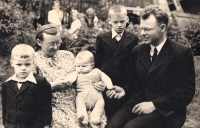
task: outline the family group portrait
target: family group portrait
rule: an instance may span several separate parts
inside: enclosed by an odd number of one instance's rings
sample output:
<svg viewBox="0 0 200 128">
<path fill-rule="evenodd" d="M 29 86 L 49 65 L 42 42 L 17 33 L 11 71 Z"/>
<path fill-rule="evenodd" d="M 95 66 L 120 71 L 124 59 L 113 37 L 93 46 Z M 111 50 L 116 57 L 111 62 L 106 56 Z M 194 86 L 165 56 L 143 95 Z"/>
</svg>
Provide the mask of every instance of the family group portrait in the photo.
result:
<svg viewBox="0 0 200 128">
<path fill-rule="evenodd" d="M 200 128 L 200 21 L 200 0 L 0 0 L 0 128 Z"/>
</svg>

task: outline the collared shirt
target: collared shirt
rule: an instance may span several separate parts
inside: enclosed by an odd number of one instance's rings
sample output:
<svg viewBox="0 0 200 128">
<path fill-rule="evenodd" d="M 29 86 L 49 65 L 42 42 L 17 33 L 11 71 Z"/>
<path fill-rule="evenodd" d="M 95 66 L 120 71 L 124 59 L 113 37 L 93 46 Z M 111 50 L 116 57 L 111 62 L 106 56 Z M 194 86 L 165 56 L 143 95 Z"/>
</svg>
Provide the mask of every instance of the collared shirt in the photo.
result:
<svg viewBox="0 0 200 128">
<path fill-rule="evenodd" d="M 6 83 L 7 81 L 13 80 L 13 81 L 17 81 L 18 83 L 17 83 L 18 87 L 20 89 L 21 86 L 23 82 L 30 81 L 30 82 L 37 84 L 35 77 L 33 76 L 33 73 L 29 73 L 29 75 L 25 79 L 21 80 L 17 78 L 17 75 L 15 74 L 6 80 Z M 19 82 L 21 82 L 19 83 Z"/>
<path fill-rule="evenodd" d="M 167 38 L 165 38 L 162 43 L 160 43 L 157 47 L 156 45 L 157 52 L 158 50 L 157 54 L 157 56 L 160 52 L 162 48 L 165 43 Z M 150 50 L 150 56 L 153 56 L 154 52 L 155 45 L 154 47 L 151 43 L 150 45 L 151 49 Z M 152 59 L 152 58 L 151 57 L 151 59 Z"/>
<path fill-rule="evenodd" d="M 111 29 L 112 33 L 112 39 L 116 37 L 118 34 L 112 27 L 112 31 Z M 124 31 L 118 35 L 120 35 L 122 38 Z"/>
</svg>

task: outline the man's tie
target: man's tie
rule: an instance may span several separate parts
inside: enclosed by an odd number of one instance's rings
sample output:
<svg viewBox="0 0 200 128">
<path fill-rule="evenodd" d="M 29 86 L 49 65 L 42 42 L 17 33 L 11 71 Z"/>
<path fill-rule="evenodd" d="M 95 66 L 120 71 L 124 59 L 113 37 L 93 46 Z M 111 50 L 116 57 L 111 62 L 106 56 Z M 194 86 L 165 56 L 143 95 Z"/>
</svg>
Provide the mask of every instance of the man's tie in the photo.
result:
<svg viewBox="0 0 200 128">
<path fill-rule="evenodd" d="M 118 41 L 121 39 L 121 35 L 119 34 L 117 34 L 115 38 L 116 38 L 117 42 Z"/>
<path fill-rule="evenodd" d="M 154 53 L 152 57 L 152 64 L 154 62 L 157 56 L 157 52 L 158 52 L 155 46 L 154 51 Z"/>
</svg>

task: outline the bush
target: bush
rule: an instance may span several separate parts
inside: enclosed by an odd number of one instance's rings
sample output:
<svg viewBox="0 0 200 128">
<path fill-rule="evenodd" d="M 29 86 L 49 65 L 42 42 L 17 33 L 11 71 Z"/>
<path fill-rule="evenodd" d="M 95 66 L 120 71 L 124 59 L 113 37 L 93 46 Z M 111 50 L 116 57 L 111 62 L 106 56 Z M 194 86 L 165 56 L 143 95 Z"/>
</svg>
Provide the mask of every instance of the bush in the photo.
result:
<svg viewBox="0 0 200 128">
<path fill-rule="evenodd" d="M 191 45 L 192 49 L 193 49 L 194 55 L 200 55 L 200 25 L 199 20 L 195 20 L 197 21 L 190 21 L 185 23 L 185 28 L 184 26 L 183 31 L 185 35 L 185 36 L 188 40 Z"/>
<path fill-rule="evenodd" d="M 8 3 L 4 3 L 0 1 L 0 5 L 4 5 L 2 6 L 0 6 L 0 20 L 1 18 L 0 27 L 0 55 L 4 56 L 9 55 L 10 51 L 14 45 L 18 44 L 19 43 L 24 43 L 28 42 L 29 44 L 34 42 L 33 41 L 33 40 L 26 34 L 31 32 L 32 29 L 33 31 L 32 23 L 33 13 L 29 13 L 25 11 L 22 11 L 21 6 L 14 0 Z"/>
</svg>

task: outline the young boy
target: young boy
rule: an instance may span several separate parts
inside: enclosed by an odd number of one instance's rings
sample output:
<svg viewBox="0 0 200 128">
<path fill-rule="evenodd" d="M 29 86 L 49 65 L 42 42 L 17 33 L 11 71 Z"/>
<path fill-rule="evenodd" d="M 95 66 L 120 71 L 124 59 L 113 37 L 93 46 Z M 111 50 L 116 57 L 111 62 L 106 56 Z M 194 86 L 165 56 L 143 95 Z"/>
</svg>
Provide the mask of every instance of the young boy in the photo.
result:
<svg viewBox="0 0 200 128">
<path fill-rule="evenodd" d="M 107 75 L 96 68 L 92 68 L 94 67 L 94 57 L 92 53 L 88 51 L 82 51 L 77 54 L 75 61 L 76 72 L 72 73 L 67 79 L 69 79 L 70 84 L 76 81 L 76 85 L 77 95 L 76 100 L 77 114 L 77 118 L 83 125 L 87 125 L 88 123 L 88 119 L 87 110 L 92 110 L 90 117 L 90 121 L 89 121 L 92 128 L 99 128 L 100 126 L 101 117 L 104 111 L 104 102 L 102 94 L 93 87 L 94 84 L 99 82 L 100 81 L 104 82 L 109 90 L 111 90 L 112 94 L 114 95 L 117 93 L 113 90 L 113 85 L 111 80 Z"/>
<path fill-rule="evenodd" d="M 126 24 L 129 20 L 128 16 L 127 15 L 127 11 L 125 7 L 120 5 L 113 5 L 109 10 L 108 17 L 108 21 L 109 23 L 112 27 L 111 31 L 104 33 L 102 33 L 97 36 L 96 45 L 95 67 L 99 69 L 110 77 L 114 85 L 116 85 L 123 88 L 124 89 L 126 93 L 125 97 L 120 100 L 116 99 L 110 99 L 105 95 L 107 94 L 103 93 L 105 101 L 105 108 L 106 114 L 108 117 L 108 119 L 120 108 L 130 94 L 129 89 L 129 88 L 125 86 L 127 76 L 128 66 L 129 61 L 132 48 L 136 46 L 138 44 L 138 40 L 139 40 L 137 36 L 126 31 L 125 30 Z"/>
<path fill-rule="evenodd" d="M 48 128 L 52 118 L 51 99 L 51 87 L 45 78 L 37 75 L 33 75 L 32 71 L 34 59 L 34 55 L 35 51 L 32 47 L 26 44 L 18 44 L 12 49 L 10 62 L 12 67 L 14 68 L 15 74 L 4 82 L 2 85 L 2 94 L 3 124 L 5 128 L 13 128 L 17 127 L 24 128 Z"/>
</svg>

